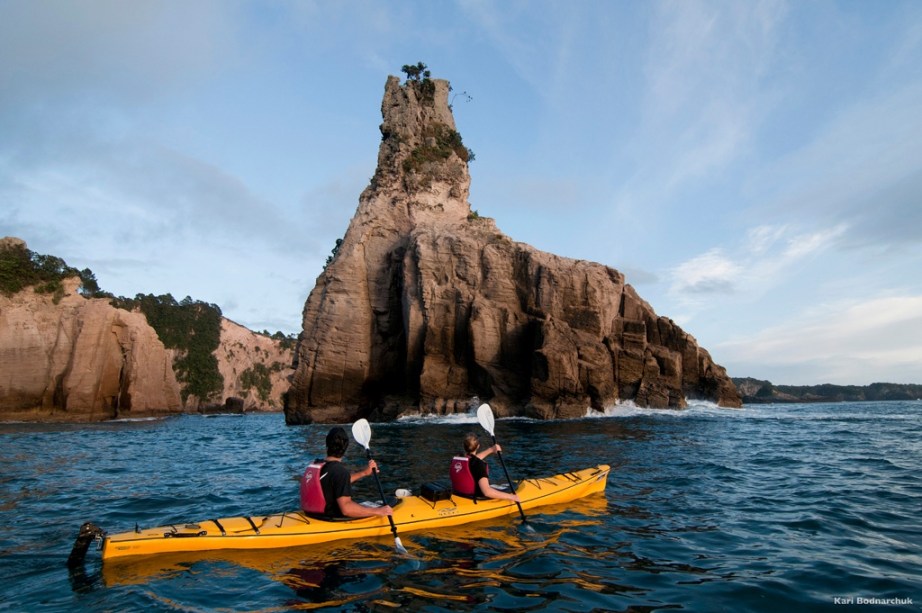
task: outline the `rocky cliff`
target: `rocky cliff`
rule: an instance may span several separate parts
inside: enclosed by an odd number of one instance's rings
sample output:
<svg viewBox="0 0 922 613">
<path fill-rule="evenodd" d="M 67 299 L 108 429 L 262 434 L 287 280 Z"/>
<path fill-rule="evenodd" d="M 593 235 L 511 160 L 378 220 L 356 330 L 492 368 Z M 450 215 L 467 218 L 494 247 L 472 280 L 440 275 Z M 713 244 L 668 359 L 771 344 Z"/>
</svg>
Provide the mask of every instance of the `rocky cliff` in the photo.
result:
<svg viewBox="0 0 922 613">
<path fill-rule="evenodd" d="M 8 296 L 0 293 L 0 420 L 37 420 L 92 421 L 126 417 L 159 416 L 223 407 L 233 410 L 280 410 L 282 394 L 288 389 L 293 352 L 274 340 L 252 332 L 224 318 L 221 323 L 221 342 L 215 354 L 224 383 L 222 397 L 203 400 L 191 397 L 184 402 L 173 368 L 176 352 L 165 348 L 143 314 L 113 307 L 107 299 L 86 299 L 78 293 L 80 279 L 65 279 L 59 296 L 27 289 Z"/>
<path fill-rule="evenodd" d="M 500 232 L 492 221 L 472 213 L 469 203 L 468 150 L 463 146 L 448 104 L 449 83 L 441 80 L 401 80 L 389 76 L 385 87 L 378 166 L 333 261 L 323 270 L 307 300 L 303 315 L 303 340 L 285 411 L 287 423 L 344 422 L 366 415 L 388 419 L 404 411 L 445 413 L 465 411 L 479 401 L 489 401 L 499 415 L 521 414 L 546 418 L 577 417 L 627 399 L 646 407 L 684 407 L 688 397 L 709 399 L 728 407 L 741 407 L 739 395 L 726 373 L 692 337 L 641 299 L 618 271 L 599 264 L 556 256 L 514 241 Z"/>
<path fill-rule="evenodd" d="M 281 410 L 284 396 L 290 385 L 294 352 L 292 348 L 287 348 L 274 339 L 258 334 L 230 320 L 222 318 L 220 344 L 215 354 L 224 383 L 223 398 L 226 406 L 237 407 L 247 411 L 260 410 Z"/>
<path fill-rule="evenodd" d="M 52 419 L 91 421 L 130 416 L 164 415 L 179 412 L 182 407 L 170 356 L 143 315 L 113 308 L 103 299 L 84 299 L 77 291 L 80 281 L 74 278 L 65 280 L 63 297 L 56 303 L 54 297 L 29 288 L 11 296 L 0 295 L 0 419 Z"/>
</svg>

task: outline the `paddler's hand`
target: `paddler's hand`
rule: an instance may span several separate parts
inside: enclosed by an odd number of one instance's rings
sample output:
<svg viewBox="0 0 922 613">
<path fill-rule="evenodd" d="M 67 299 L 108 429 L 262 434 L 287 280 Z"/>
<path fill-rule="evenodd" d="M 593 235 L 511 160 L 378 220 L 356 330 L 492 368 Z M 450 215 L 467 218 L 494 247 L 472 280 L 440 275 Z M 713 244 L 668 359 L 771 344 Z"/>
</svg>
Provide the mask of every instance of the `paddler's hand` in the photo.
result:
<svg viewBox="0 0 922 613">
<path fill-rule="evenodd" d="M 502 450 L 501 446 L 498 444 L 494 444 L 493 447 L 493 452 L 501 452 Z"/>
<path fill-rule="evenodd" d="M 374 470 L 379 470 L 377 464 L 375 460 L 371 459 L 368 463 L 368 465 L 365 471 L 365 476 L 369 476 L 372 475 Z"/>
<path fill-rule="evenodd" d="M 391 506 L 385 505 L 376 509 L 378 515 L 382 515 L 389 516 L 393 514 L 393 510 Z"/>
</svg>

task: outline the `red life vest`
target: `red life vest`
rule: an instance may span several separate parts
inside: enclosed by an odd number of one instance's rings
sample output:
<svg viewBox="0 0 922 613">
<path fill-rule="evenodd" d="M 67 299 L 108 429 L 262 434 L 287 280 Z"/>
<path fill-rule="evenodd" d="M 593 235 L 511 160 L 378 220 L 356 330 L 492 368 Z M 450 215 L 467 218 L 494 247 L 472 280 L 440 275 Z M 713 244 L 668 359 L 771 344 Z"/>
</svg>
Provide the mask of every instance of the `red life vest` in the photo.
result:
<svg viewBox="0 0 922 613">
<path fill-rule="evenodd" d="M 475 481 L 471 472 L 468 457 L 455 456 L 451 461 L 450 468 L 450 476 L 453 492 L 460 495 L 472 497 L 476 495 L 477 490 Z"/>
<path fill-rule="evenodd" d="M 314 462 L 307 467 L 300 481 L 300 497 L 301 507 L 305 512 L 315 514 L 324 514 L 326 509 L 326 503 L 321 484 L 321 477 L 326 475 L 321 475 L 321 470 L 325 462 Z"/>
</svg>

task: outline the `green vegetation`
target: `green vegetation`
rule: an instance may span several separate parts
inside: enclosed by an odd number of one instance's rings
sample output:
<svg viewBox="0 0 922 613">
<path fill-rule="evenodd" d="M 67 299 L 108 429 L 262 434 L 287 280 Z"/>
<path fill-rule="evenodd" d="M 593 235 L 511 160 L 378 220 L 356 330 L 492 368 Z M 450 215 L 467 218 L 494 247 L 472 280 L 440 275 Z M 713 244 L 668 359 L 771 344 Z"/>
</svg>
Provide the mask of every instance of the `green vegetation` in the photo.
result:
<svg viewBox="0 0 922 613">
<path fill-rule="evenodd" d="M 272 388 L 270 375 L 273 373 L 280 372 L 284 366 L 280 363 L 276 362 L 270 367 L 258 362 L 251 368 L 246 369 L 241 375 L 240 380 L 241 385 L 244 390 L 248 391 L 255 388 L 258 396 L 263 402 L 268 402 Z"/>
<path fill-rule="evenodd" d="M 460 134 L 445 124 L 433 124 L 425 127 L 423 134 L 423 144 L 415 148 L 403 163 L 403 171 L 408 172 L 414 171 L 418 172 L 422 171 L 426 165 L 447 160 L 453 153 L 465 162 L 474 160 L 474 153 L 464 145 Z"/>
<path fill-rule="evenodd" d="M 431 179 L 438 172 L 434 165 L 448 160 L 453 153 L 465 163 L 475 160 L 474 152 L 464 145 L 460 134 L 446 124 L 434 123 L 424 127 L 421 144 L 411 151 L 409 156 L 403 161 L 402 168 L 405 173 L 415 172 Z M 407 76 L 405 85 L 418 93 L 420 101 L 430 103 L 434 102 L 435 84 L 430 78 L 431 74 L 424 62 L 405 65 L 401 69 Z M 382 138 L 387 139 L 391 134 L 382 131 Z M 470 101 L 470 97 L 464 91 L 461 95 Z M 371 182 L 374 186 L 374 177 Z"/>
<path fill-rule="evenodd" d="M 423 62 L 419 62 L 415 65 L 404 65 L 401 70 L 407 75 L 406 84 L 416 90 L 422 100 L 426 101 L 431 103 L 434 99 L 435 87 L 434 83 L 430 79 L 431 73 Z"/>
<path fill-rule="evenodd" d="M 287 335 L 280 331 L 270 334 L 267 330 L 263 330 L 260 334 L 279 342 L 279 346 L 283 349 L 288 350 L 293 350 L 295 347 L 298 339 L 298 335 L 292 333 Z"/>
<path fill-rule="evenodd" d="M 419 62 L 415 65 L 404 65 L 401 70 L 403 72 L 407 75 L 407 82 L 411 81 L 418 82 L 422 80 L 428 80 L 432 73 L 427 69 L 427 65 L 423 62 Z"/>
<path fill-rule="evenodd" d="M 331 255 L 327 257 L 326 261 L 324 265 L 324 269 L 333 261 L 339 250 L 343 242 L 343 238 L 338 238 L 335 243 L 334 247 L 331 251 Z"/>
<path fill-rule="evenodd" d="M 95 276 L 90 269 L 79 270 L 66 264 L 64 260 L 56 256 L 38 254 L 21 245 L 0 249 L 0 290 L 6 295 L 14 294 L 32 285 L 37 293 L 52 293 L 55 305 L 63 296 L 63 280 L 70 277 L 79 277 L 81 281 L 81 294 L 87 297 L 99 297 L 105 295 L 99 288 Z"/>
<path fill-rule="evenodd" d="M 251 368 L 246 369 L 241 375 L 240 380 L 241 385 L 246 392 L 255 387 L 258 397 L 264 402 L 268 401 L 271 390 L 270 370 L 263 364 L 257 363 Z"/>
<path fill-rule="evenodd" d="M 221 309 L 216 305 L 194 300 L 187 296 L 179 303 L 169 294 L 159 296 L 139 294 L 133 299 L 113 298 L 111 304 L 118 308 L 141 311 L 166 347 L 180 352 L 174 363 L 177 379 L 182 385 L 181 395 L 184 401 L 192 394 L 204 401 L 212 400 L 223 391 L 223 378 L 218 369 L 217 360 L 213 353 L 219 347 L 222 315 Z"/>
<path fill-rule="evenodd" d="M 472 210 L 468 215 L 467 219 L 470 220 L 478 220 L 481 218 L 478 211 L 476 210 Z"/>
</svg>

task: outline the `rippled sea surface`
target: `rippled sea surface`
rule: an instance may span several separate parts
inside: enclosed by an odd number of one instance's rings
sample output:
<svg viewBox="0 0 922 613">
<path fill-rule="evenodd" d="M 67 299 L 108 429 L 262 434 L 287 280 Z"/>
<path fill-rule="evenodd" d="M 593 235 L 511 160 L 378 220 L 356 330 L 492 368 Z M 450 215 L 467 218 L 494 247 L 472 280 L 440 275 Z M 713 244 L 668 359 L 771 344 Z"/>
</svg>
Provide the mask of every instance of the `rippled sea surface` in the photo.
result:
<svg viewBox="0 0 922 613">
<path fill-rule="evenodd" d="M 922 610 L 922 402 L 754 406 L 738 412 L 697 405 L 683 412 L 618 409 L 612 415 L 565 422 L 498 420 L 496 433 L 513 478 L 534 477 L 606 463 L 613 467 L 605 494 L 530 512 L 535 534 L 522 530 L 515 517 L 401 537 L 415 561 L 394 555 L 393 538 L 248 553 L 174 556 L 103 568 L 93 547 L 82 572 L 69 572 L 65 563 L 80 524 L 89 520 L 112 532 L 226 516 L 267 514 L 297 507 L 297 480 L 307 461 L 322 454 L 327 426 L 285 427 L 282 415 L 204 416 L 84 425 L 0 424 L 0 611 L 284 611 L 289 610 L 408 611 L 654 611 L 817 611 Z M 444 471 L 464 432 L 480 430 L 474 418 L 373 424 L 372 446 L 388 490 L 445 478 Z M 375 498 L 373 480 L 358 482 L 357 498 Z M 345 459 L 354 465 L 362 461 L 363 451 L 353 443 Z"/>
</svg>

